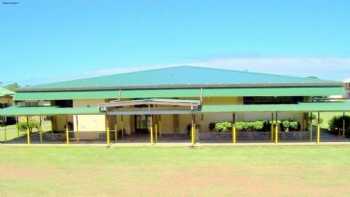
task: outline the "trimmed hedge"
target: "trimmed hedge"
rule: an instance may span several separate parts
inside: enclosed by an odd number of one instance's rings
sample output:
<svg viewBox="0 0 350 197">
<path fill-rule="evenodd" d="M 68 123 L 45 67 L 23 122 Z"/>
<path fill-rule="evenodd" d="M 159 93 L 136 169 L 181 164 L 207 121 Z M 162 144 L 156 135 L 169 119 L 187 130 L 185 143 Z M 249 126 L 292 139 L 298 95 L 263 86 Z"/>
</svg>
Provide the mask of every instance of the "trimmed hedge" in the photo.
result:
<svg viewBox="0 0 350 197">
<path fill-rule="evenodd" d="M 237 121 L 235 124 L 237 129 L 243 131 L 270 131 L 271 129 L 271 121 L 258 120 L 256 121 Z M 209 123 L 209 129 L 210 131 L 214 130 L 218 132 L 226 132 L 231 130 L 232 128 L 232 122 L 224 121 L 221 122 Z M 283 120 L 279 122 L 282 130 L 285 131 L 296 131 L 300 130 L 300 124 L 298 121 L 290 120 Z"/>
</svg>

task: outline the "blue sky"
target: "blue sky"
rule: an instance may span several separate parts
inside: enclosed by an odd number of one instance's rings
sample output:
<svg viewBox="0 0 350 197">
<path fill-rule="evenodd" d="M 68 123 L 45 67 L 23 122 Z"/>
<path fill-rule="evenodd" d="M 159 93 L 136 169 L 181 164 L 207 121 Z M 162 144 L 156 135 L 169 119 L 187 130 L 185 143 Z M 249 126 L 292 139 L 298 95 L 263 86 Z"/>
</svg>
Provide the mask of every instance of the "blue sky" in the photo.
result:
<svg viewBox="0 0 350 197">
<path fill-rule="evenodd" d="M 17 81 L 23 84 L 33 84 L 113 73 L 186 64 L 263 72 L 270 72 L 301 76 L 316 75 L 323 78 L 342 80 L 350 77 L 350 0 L 337 0 L 249 1 L 209 1 L 201 0 L 171 1 L 143 0 L 127 1 L 75 1 L 13 0 L 9 1 L 1 0 L 0 9 L 0 81 L 7 83 Z M 15 2 L 19 4 L 7 4 L 2 2 Z"/>
</svg>

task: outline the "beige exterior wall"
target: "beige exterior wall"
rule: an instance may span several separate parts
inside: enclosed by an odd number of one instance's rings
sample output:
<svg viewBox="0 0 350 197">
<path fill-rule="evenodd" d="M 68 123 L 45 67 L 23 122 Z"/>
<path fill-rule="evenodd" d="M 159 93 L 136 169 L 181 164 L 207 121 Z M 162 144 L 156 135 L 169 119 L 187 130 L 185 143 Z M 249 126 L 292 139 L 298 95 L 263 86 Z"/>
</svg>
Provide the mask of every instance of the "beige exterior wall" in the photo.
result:
<svg viewBox="0 0 350 197">
<path fill-rule="evenodd" d="M 88 132 L 105 131 L 105 124 L 106 122 L 105 115 L 75 115 L 74 118 L 74 131 L 78 130 L 81 132 Z M 73 107 L 75 107 L 96 106 L 100 104 L 105 103 L 105 100 L 101 99 L 97 100 L 98 99 L 94 100 L 74 100 L 73 103 Z"/>
<path fill-rule="evenodd" d="M 162 115 L 160 127 L 162 133 L 169 133 L 174 132 L 183 133 L 187 133 L 187 126 L 191 123 L 192 117 L 189 115 Z M 105 115 L 79 115 L 74 117 L 74 130 L 78 129 L 82 132 L 101 131 L 105 131 L 105 126 L 106 120 Z M 224 121 L 232 121 L 232 113 L 204 113 L 196 115 L 196 121 L 200 126 L 200 131 L 206 132 L 209 131 L 209 125 L 211 122 Z M 123 128 L 128 135 L 134 132 L 134 116 L 109 116 L 109 128 L 114 131 L 116 122 L 118 123 L 118 129 Z M 243 104 L 243 97 L 203 97 L 203 103 L 207 105 L 216 104 Z M 251 120 L 271 120 L 271 113 L 263 113 L 243 112 L 241 113 L 236 113 L 236 121 Z M 105 103 L 105 100 L 76 100 L 72 103 L 74 107 L 89 106 L 95 106 L 102 103 Z M 293 119 L 302 122 L 303 120 L 303 113 L 279 113 L 279 119 Z M 56 129 L 62 129 L 66 123 L 64 117 L 56 116 Z"/>
<path fill-rule="evenodd" d="M 174 119 L 174 115 L 162 115 L 160 119 L 160 129 L 161 133 L 171 133 L 175 132 Z"/>
</svg>

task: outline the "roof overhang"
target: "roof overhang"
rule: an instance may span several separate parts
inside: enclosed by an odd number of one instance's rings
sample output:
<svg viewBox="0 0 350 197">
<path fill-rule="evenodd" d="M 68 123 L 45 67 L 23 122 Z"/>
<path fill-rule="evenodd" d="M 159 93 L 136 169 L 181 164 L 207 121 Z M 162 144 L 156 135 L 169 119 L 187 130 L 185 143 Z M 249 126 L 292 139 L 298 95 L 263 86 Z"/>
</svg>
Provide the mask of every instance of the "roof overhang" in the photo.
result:
<svg viewBox="0 0 350 197">
<path fill-rule="evenodd" d="M 345 95 L 345 89 L 342 87 L 282 87 L 269 88 L 207 88 L 199 89 L 201 88 L 175 89 L 158 89 L 136 90 L 112 90 L 90 91 L 74 91 L 40 92 L 17 92 L 15 95 L 15 100 L 19 101 L 34 100 L 67 100 L 90 99 L 114 99 L 121 98 L 119 99 L 152 98 L 197 98 L 201 96 L 206 97 L 244 96 L 320 96 L 341 95 Z"/>
<path fill-rule="evenodd" d="M 141 99 L 139 100 L 133 100 L 121 101 L 117 100 L 104 104 L 99 105 L 101 111 L 105 112 L 106 114 L 113 115 L 144 115 L 167 114 L 187 114 L 194 113 L 200 111 L 201 103 L 199 100 L 192 100 L 170 99 Z"/>
</svg>

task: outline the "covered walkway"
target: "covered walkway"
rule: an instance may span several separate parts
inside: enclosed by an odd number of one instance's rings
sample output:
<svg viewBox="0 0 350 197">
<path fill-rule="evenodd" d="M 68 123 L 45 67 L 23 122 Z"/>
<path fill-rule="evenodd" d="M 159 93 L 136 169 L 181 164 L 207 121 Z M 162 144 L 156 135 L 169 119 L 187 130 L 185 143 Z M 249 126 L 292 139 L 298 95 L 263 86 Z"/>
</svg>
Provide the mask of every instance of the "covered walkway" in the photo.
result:
<svg viewBox="0 0 350 197">
<path fill-rule="evenodd" d="M 0 115 L 4 117 L 14 116 L 19 117 L 31 117 L 35 116 L 44 117 L 50 117 L 60 115 L 75 117 L 81 115 L 105 115 L 106 119 L 105 127 L 105 131 L 91 131 L 97 135 L 99 140 L 80 140 L 80 135 L 85 135 L 75 127 L 71 128 L 66 125 L 65 132 L 58 133 L 52 132 L 43 133 L 40 128 L 37 133 L 31 133 L 28 129 L 24 136 L 7 142 L 8 143 L 54 143 L 77 144 L 81 143 L 92 144 L 137 143 L 148 143 L 152 144 L 161 143 L 190 143 L 193 145 L 197 143 L 230 143 L 245 142 L 254 143 L 256 142 L 263 143 L 298 142 L 312 142 L 318 144 L 321 142 L 338 141 L 349 141 L 342 136 L 332 136 L 325 132 L 321 132 L 320 119 L 323 112 L 340 112 L 345 113 L 350 111 L 350 101 L 299 103 L 297 104 L 281 104 L 223 105 L 201 105 L 201 100 L 160 99 L 142 99 L 138 100 L 121 101 L 117 100 L 94 107 L 55 107 L 51 106 L 25 107 L 16 106 L 3 109 L 0 111 Z M 284 138 L 284 133 L 280 131 L 279 114 L 284 112 L 300 112 L 317 114 L 317 118 L 316 125 L 302 132 L 308 133 L 310 140 L 289 140 Z M 271 130 L 265 134 L 265 138 L 252 140 L 243 137 L 242 135 L 247 133 L 240 132 L 236 127 L 236 118 L 235 113 L 239 112 L 267 112 L 271 113 Z M 232 130 L 218 138 L 208 139 L 203 139 L 203 134 L 197 126 L 199 120 L 202 113 L 221 113 L 226 112 L 232 113 Z M 160 127 L 161 116 L 171 114 L 186 114 L 192 117 L 191 126 L 188 133 L 180 134 L 165 134 Z M 113 116 L 129 116 L 131 115 L 143 115 L 147 116 L 147 132 L 140 135 L 126 135 L 119 125 L 118 121 L 111 125 L 110 118 Z M 346 129 L 344 121 L 343 135 Z M 58 137 L 53 139 L 52 136 Z"/>
</svg>

